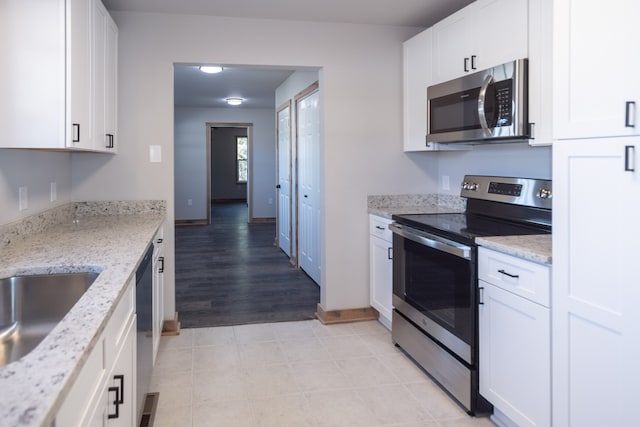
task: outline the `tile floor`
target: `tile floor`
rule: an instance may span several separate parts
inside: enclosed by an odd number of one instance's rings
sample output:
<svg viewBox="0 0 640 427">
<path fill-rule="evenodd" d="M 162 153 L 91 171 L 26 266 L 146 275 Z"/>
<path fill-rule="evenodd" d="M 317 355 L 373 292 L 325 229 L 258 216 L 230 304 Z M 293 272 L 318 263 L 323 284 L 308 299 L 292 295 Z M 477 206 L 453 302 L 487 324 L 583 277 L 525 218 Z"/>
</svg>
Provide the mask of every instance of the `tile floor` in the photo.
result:
<svg viewBox="0 0 640 427">
<path fill-rule="evenodd" d="M 192 329 L 183 329 L 177 337 L 163 337 L 152 381 L 151 390 L 160 392 L 155 427 L 176 426 L 238 427 L 371 426 L 436 427 L 494 427 L 489 418 L 471 418 L 391 343 L 390 333 L 376 321 L 326 326 L 316 320 L 306 321 Z"/>
</svg>

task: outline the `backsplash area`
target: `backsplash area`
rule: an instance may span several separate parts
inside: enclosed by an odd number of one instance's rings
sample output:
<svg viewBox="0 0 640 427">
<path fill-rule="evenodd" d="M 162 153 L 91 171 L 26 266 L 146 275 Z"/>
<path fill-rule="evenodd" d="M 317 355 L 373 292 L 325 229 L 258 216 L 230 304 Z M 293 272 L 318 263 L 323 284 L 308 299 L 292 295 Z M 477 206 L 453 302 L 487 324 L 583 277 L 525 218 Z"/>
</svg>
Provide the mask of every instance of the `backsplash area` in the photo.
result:
<svg viewBox="0 0 640 427">
<path fill-rule="evenodd" d="M 74 202 L 42 212 L 8 224 L 0 225 L 0 249 L 24 240 L 30 235 L 43 232 L 55 225 L 73 221 L 84 217 L 104 215 L 124 215 L 165 212 L 166 208 L 166 200 L 136 200 L 134 201 L 110 201 Z"/>
</svg>

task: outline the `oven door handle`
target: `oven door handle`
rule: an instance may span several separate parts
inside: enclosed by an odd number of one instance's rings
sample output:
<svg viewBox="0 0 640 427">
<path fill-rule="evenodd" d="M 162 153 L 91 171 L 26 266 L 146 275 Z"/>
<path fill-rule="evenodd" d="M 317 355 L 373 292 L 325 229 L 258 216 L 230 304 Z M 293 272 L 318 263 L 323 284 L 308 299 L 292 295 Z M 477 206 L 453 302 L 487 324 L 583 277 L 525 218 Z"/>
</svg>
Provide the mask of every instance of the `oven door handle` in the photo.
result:
<svg viewBox="0 0 640 427">
<path fill-rule="evenodd" d="M 400 236 L 440 251 L 462 258 L 467 259 L 471 259 L 471 247 L 418 230 L 406 227 L 396 223 L 389 224 L 389 229 Z"/>
</svg>

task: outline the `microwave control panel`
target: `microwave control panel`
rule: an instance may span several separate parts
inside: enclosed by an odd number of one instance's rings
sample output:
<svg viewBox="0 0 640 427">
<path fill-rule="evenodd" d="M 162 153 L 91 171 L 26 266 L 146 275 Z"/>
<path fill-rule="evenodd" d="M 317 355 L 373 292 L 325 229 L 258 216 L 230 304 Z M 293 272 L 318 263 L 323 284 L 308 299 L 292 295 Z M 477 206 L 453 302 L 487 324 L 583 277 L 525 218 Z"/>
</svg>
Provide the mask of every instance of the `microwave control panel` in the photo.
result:
<svg viewBox="0 0 640 427">
<path fill-rule="evenodd" d="M 495 97 L 496 119 L 495 126 L 499 127 L 504 126 L 511 126 L 513 113 L 512 108 L 512 86 L 513 82 L 511 78 L 507 80 L 499 81 L 494 84 Z"/>
</svg>

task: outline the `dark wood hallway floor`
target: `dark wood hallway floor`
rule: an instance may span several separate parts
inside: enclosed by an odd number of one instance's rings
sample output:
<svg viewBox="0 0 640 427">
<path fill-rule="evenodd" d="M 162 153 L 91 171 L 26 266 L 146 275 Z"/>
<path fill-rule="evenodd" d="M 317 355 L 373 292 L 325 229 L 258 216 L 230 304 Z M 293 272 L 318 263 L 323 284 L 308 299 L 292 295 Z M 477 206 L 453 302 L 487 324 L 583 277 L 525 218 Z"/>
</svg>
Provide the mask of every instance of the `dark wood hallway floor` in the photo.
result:
<svg viewBox="0 0 640 427">
<path fill-rule="evenodd" d="M 247 224 L 247 204 L 213 204 L 212 209 L 212 225 L 176 227 L 176 307 L 182 327 L 202 327 L 313 319 L 320 298 L 320 288 L 301 270 L 291 267 L 288 257 L 273 244 L 276 231 L 275 223 Z"/>
</svg>

